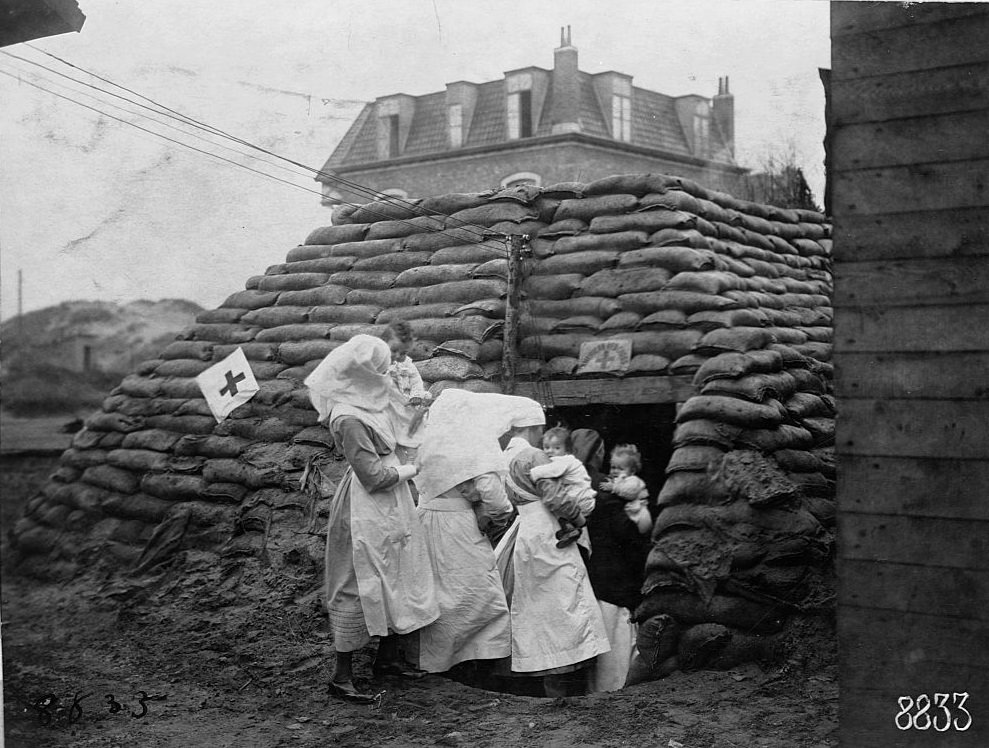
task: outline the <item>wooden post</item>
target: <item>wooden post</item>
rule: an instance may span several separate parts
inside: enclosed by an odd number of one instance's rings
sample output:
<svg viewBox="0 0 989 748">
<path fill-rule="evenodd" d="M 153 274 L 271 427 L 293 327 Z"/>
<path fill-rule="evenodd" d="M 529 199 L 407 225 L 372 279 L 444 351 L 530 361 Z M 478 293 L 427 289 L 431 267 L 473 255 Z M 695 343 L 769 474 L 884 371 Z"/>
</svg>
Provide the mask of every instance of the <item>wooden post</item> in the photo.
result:
<svg viewBox="0 0 989 748">
<path fill-rule="evenodd" d="M 513 394 L 515 390 L 518 355 L 519 310 L 521 297 L 521 266 L 522 250 L 528 235 L 510 235 L 508 239 L 508 291 L 505 320 L 503 354 L 503 370 L 502 379 L 503 389 L 506 394 Z"/>
</svg>

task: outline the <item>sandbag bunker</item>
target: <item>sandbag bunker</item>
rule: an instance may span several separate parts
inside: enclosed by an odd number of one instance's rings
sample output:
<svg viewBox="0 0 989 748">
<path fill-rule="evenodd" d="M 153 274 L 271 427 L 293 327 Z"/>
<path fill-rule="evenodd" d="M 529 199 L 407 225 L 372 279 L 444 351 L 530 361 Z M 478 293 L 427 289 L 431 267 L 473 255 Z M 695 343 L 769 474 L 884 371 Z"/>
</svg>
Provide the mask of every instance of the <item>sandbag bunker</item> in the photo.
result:
<svg viewBox="0 0 989 748">
<path fill-rule="evenodd" d="M 526 235 L 518 319 L 517 393 L 539 397 L 553 412 L 603 391 L 617 409 L 668 408 L 670 423 L 650 488 L 659 505 L 643 591 L 635 680 L 655 679 L 680 668 L 725 667 L 769 657 L 791 623 L 828 610 L 833 583 L 834 485 L 830 227 L 821 214 L 751 203 L 677 177 L 644 173 L 573 183 L 338 207 L 331 226 L 316 229 L 305 241 L 183 332 L 154 359 L 140 364 L 90 417 L 10 534 L 25 563 L 67 565 L 94 552 L 127 571 L 149 570 L 185 551 L 234 559 L 256 558 L 319 585 L 327 505 L 301 486 L 307 463 L 326 460 L 333 444 L 309 404 L 302 380 L 328 352 L 357 333 L 378 333 L 390 320 L 407 319 L 419 340 L 411 353 L 427 385 L 502 392 L 509 263 L 502 235 Z M 197 375 L 238 348 L 244 350 L 261 390 L 218 425 L 194 380 Z M 619 368 L 588 367 L 581 357 L 588 342 L 624 339 L 629 356 Z"/>
</svg>

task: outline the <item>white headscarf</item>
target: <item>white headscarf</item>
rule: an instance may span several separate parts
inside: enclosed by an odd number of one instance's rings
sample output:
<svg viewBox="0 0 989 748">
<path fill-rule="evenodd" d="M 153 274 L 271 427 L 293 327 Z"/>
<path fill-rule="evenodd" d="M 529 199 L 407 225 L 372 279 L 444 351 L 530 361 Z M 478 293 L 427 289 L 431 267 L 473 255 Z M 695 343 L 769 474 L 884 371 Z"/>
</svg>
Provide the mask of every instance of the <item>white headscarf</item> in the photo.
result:
<svg viewBox="0 0 989 748">
<path fill-rule="evenodd" d="M 309 389 L 309 396 L 321 422 L 329 417 L 330 422 L 347 415 L 356 417 L 376 432 L 390 448 L 394 448 L 397 434 L 408 429 L 406 410 L 400 394 L 388 372 L 391 356 L 389 346 L 380 338 L 359 334 L 329 353 L 307 378 L 304 383 Z"/>
<path fill-rule="evenodd" d="M 537 401 L 523 397 L 486 393 L 475 393 L 451 388 L 442 391 L 430 408 L 430 414 L 419 453 L 420 472 L 415 481 L 420 492 L 425 500 L 441 495 L 462 482 L 490 472 L 503 473 L 507 472 L 507 463 L 498 441 L 500 437 L 515 427 L 542 425 L 546 422 L 543 410 Z"/>
</svg>

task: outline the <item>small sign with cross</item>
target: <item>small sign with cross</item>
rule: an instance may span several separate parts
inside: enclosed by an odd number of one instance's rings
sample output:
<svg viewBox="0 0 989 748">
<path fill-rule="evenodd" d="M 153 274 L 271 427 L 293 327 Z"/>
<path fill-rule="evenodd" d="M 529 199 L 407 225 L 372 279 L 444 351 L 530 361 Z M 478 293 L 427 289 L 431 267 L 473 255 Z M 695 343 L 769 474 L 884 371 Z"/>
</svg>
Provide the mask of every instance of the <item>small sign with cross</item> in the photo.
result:
<svg viewBox="0 0 989 748">
<path fill-rule="evenodd" d="M 250 400 L 259 389 L 258 385 L 242 348 L 238 347 L 235 351 L 218 363 L 207 369 L 197 376 L 196 380 L 211 411 L 218 422 L 222 422 L 234 409 Z"/>
<path fill-rule="evenodd" d="M 630 340 L 618 338 L 609 338 L 585 342 L 581 344 L 577 374 L 601 373 L 622 376 L 628 369 L 630 364 L 632 345 Z"/>
</svg>

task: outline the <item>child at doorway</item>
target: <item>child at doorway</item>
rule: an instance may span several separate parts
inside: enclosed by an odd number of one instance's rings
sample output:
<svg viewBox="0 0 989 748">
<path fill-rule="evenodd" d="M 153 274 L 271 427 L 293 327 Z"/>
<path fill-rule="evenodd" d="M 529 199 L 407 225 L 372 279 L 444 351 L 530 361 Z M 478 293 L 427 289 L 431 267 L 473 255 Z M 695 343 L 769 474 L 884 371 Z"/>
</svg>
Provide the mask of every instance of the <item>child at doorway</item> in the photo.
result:
<svg viewBox="0 0 989 748">
<path fill-rule="evenodd" d="M 581 461 L 572 454 L 573 445 L 570 431 L 562 427 L 555 427 L 547 430 L 543 437 L 543 450 L 551 459 L 550 464 L 538 466 L 532 469 L 530 473 L 533 480 L 548 478 L 558 480 L 561 490 L 576 499 L 584 517 L 594 510 L 596 492 L 592 487 L 590 476 Z M 561 528 L 556 534 L 558 547 L 563 548 L 577 541 L 581 537 L 582 529 L 562 519 L 558 519 Z"/>
<path fill-rule="evenodd" d="M 648 534 L 653 523 L 647 506 L 648 492 L 645 482 L 636 474 L 641 470 L 641 455 L 637 447 L 631 444 L 622 444 L 614 447 L 611 453 L 609 478 L 601 483 L 601 490 L 609 492 L 621 498 L 625 503 L 624 510 L 626 514 L 636 525 L 642 534 Z"/>
</svg>

